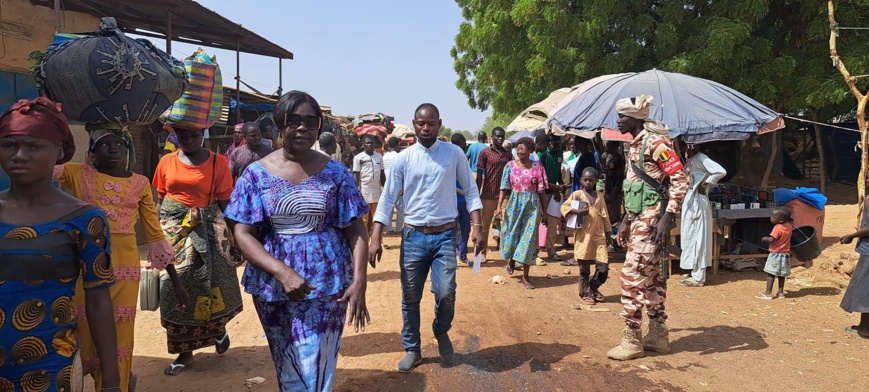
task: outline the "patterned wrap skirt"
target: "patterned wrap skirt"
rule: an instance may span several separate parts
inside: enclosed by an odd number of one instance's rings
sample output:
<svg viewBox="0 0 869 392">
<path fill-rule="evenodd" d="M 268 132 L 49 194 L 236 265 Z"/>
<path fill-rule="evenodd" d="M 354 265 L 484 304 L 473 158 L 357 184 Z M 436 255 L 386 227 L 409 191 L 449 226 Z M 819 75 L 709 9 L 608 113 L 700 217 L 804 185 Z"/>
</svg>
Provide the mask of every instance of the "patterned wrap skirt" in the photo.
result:
<svg viewBox="0 0 869 392">
<path fill-rule="evenodd" d="M 274 363 L 280 391 L 332 391 L 341 338 L 346 318 L 347 304 L 337 302 L 344 294 L 333 295 L 309 300 L 263 302 L 254 297 L 254 304 L 267 338 Z"/>
</svg>

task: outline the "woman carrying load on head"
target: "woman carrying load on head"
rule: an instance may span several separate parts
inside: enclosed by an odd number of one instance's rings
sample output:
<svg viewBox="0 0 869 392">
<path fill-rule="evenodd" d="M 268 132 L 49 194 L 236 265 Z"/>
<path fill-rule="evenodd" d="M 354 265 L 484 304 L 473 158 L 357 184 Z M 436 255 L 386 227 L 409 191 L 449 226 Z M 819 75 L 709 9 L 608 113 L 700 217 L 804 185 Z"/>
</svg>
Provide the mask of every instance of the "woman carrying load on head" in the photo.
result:
<svg viewBox="0 0 869 392">
<path fill-rule="evenodd" d="M 137 378 L 131 373 L 136 311 L 141 268 L 135 228 L 136 222 L 141 218 L 149 252 L 148 262 L 156 269 L 166 269 L 175 289 L 175 295 L 183 308 L 189 306 L 189 298 L 179 281 L 174 266 L 174 257 L 172 248 L 161 229 L 148 178 L 130 171 L 135 159 L 131 135 L 117 124 L 102 124 L 100 128 L 90 129 L 90 140 L 88 152 L 88 164 L 68 163 L 55 167 L 53 178 L 78 198 L 101 208 L 106 214 L 111 235 L 111 257 L 116 283 L 109 289 L 113 305 L 115 325 L 117 332 L 118 362 L 121 385 L 129 385 L 131 390 L 135 388 Z M 88 331 L 89 322 L 84 310 L 83 285 L 77 284 L 73 312 L 79 322 L 79 334 L 83 373 L 93 375 L 97 391 L 101 387 L 103 379 L 93 338 Z"/>
<path fill-rule="evenodd" d="M 0 390 L 7 391 L 71 390 L 73 386 L 72 373 L 74 358 L 77 352 L 76 322 L 72 310 L 76 284 L 82 283 L 86 316 L 90 321 L 87 332 L 92 335 L 102 377 L 101 391 L 127 391 L 127 385 L 120 384 L 117 359 L 116 333 L 109 287 L 115 283 L 110 255 L 111 251 L 109 233 L 106 216 L 102 210 L 76 199 L 53 186 L 52 175 L 55 165 L 67 162 L 72 158 L 75 148 L 72 134 L 58 104 L 42 97 L 31 101 L 21 100 L 0 117 L 0 164 L 10 178 L 10 189 L 0 193 L 0 317 Z"/>
<path fill-rule="evenodd" d="M 182 307 L 174 293 L 174 284 L 165 277 L 161 277 L 160 292 L 161 324 L 167 329 L 168 352 L 179 356 L 163 371 L 168 375 L 177 375 L 193 361 L 193 350 L 214 346 L 218 354 L 226 353 L 230 345 L 226 324 L 243 309 L 236 273 L 236 260 L 232 255 L 230 231 L 222 215 L 232 192 L 232 180 L 226 158 L 202 147 L 203 129 L 185 129 L 176 127 L 174 131 L 178 135 L 179 150 L 164 156 L 157 166 L 153 180 L 160 203 L 160 222 L 164 233 L 174 248 L 177 269 L 180 281 L 191 297 L 191 306 Z"/>
</svg>

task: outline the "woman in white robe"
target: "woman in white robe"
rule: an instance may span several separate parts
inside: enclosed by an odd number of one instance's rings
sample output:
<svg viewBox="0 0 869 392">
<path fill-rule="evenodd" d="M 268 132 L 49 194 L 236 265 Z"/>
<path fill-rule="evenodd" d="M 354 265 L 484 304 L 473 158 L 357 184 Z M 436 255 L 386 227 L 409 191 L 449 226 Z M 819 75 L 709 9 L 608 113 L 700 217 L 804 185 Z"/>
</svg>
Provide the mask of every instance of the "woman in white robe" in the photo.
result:
<svg viewBox="0 0 869 392">
<path fill-rule="evenodd" d="M 706 268 L 712 265 L 712 242 L 714 220 L 707 194 L 709 185 L 714 185 L 726 175 L 726 170 L 720 165 L 703 153 L 698 151 L 696 146 L 690 145 L 686 153 L 688 157 L 686 169 L 691 179 L 690 186 L 683 203 L 681 221 L 681 244 L 682 252 L 680 260 L 681 268 L 691 270 L 691 275 L 679 284 L 692 287 L 700 287 L 704 285 L 706 277 Z"/>
</svg>

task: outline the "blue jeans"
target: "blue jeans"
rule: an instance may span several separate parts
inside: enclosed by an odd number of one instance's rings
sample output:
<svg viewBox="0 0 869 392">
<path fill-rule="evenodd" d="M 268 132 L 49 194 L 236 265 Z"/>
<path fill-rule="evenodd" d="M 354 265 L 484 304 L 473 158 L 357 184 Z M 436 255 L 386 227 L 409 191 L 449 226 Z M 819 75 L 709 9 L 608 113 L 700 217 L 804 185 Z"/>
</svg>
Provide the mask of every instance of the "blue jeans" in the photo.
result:
<svg viewBox="0 0 869 392">
<path fill-rule="evenodd" d="M 451 324 L 454 317 L 456 284 L 455 272 L 457 267 L 456 254 L 456 229 L 451 229 L 435 234 L 428 234 L 405 227 L 402 232 L 402 242 L 400 256 L 400 273 L 402 289 L 402 316 L 403 320 L 402 343 L 405 351 L 421 352 L 420 329 L 420 305 L 427 276 L 431 269 L 431 290 L 435 297 L 435 318 L 431 327 L 436 337 L 445 334 L 451 329 Z"/>
<path fill-rule="evenodd" d="M 458 252 L 459 258 L 463 261 L 467 261 L 467 255 L 468 253 L 467 246 L 470 234 L 470 214 L 465 203 L 459 202 L 457 203 L 458 213 L 457 223 L 459 230 L 459 235 Z"/>
</svg>

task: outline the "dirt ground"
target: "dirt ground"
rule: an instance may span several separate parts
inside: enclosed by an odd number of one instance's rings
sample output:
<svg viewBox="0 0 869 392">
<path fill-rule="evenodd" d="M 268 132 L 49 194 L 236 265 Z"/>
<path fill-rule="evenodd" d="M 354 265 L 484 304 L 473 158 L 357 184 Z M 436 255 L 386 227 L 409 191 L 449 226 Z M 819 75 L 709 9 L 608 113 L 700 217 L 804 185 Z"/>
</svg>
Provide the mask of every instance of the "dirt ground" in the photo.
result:
<svg viewBox="0 0 869 392">
<path fill-rule="evenodd" d="M 595 306 L 601 311 L 577 310 L 577 268 L 571 266 L 569 275 L 556 263 L 531 269 L 538 289 L 527 291 L 514 275 L 503 286 L 488 282 L 493 275 L 504 275 L 504 260 L 487 263 L 475 278 L 468 267 L 459 268 L 456 315 L 451 333 L 459 362 L 451 367 L 442 366 L 429 324 L 433 316 L 433 296 L 427 291 L 422 304 L 423 364 L 409 374 L 399 374 L 394 367 L 402 359 L 398 236 L 384 239 L 390 247 L 377 269 L 369 270 L 368 302 L 372 323 L 363 334 L 345 329 L 335 386 L 336 391 L 454 391 L 469 388 L 478 391 L 741 391 L 774 390 L 819 391 L 865 390 L 869 377 L 864 370 L 869 357 L 869 341 L 842 331 L 859 320 L 857 316 L 845 313 L 838 306 L 843 293 L 839 283 L 844 279 L 828 266 L 853 257 L 853 246 L 833 245 L 839 236 L 854 230 L 856 211 L 854 188 L 832 187 L 824 234 L 825 251 L 812 269 L 787 283 L 787 300 L 760 301 L 753 297 L 763 289 L 765 275 L 760 272 L 733 272 L 722 270 L 700 289 L 680 286 L 676 277 L 670 279 L 667 305 L 673 353 L 666 355 L 652 355 L 626 363 L 608 360 L 605 353 L 619 341 L 624 323 L 620 318 L 618 275 L 621 263 L 612 263 L 609 281 L 601 288 L 608 302 Z M 139 312 L 137 323 L 134 370 L 139 376 L 139 391 L 276 391 L 275 375 L 266 340 L 250 300 L 246 294 L 245 310 L 228 325 L 233 348 L 219 357 L 211 349 L 195 353 L 195 363 L 177 377 L 165 377 L 161 371 L 173 358 L 166 353 L 165 336 L 157 313 Z M 264 377 L 264 382 L 247 386 L 246 379 Z M 540 277 L 549 273 L 561 276 L 551 281 Z"/>
</svg>

